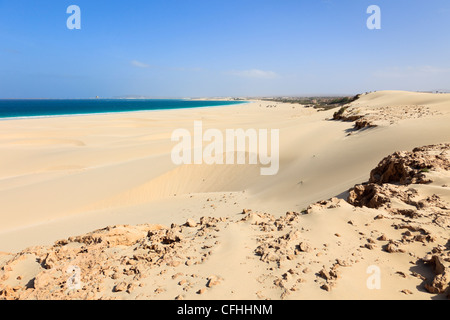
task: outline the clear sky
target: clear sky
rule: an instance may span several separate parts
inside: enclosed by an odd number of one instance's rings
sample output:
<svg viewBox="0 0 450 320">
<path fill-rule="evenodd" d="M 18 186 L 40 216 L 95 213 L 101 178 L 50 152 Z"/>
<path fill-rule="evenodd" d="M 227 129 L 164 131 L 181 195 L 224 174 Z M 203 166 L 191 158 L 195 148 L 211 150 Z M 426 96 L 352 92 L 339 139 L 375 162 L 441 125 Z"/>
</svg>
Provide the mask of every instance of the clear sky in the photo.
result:
<svg viewBox="0 0 450 320">
<path fill-rule="evenodd" d="M 450 90 L 450 0 L 162 0 L 144 0 L 110 1 L 102 0 L 0 0 L 0 98 L 65 98 L 116 97 L 128 95 L 160 97 L 237 96 L 348 94 L 387 89 L 412 90 Z M 381 30 L 369 30 L 366 25 L 368 5 L 378 5 L 381 9 Z M 81 30 L 68 30 L 66 23 L 70 15 L 66 13 L 68 5 L 78 5 L 81 10 Z"/>
</svg>

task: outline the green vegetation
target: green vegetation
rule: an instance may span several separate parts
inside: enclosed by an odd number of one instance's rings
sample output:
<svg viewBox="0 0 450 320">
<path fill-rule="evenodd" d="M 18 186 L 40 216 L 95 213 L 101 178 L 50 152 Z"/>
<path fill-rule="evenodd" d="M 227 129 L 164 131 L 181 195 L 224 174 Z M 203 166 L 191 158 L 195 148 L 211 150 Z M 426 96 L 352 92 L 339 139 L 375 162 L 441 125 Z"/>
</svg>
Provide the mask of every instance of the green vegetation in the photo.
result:
<svg viewBox="0 0 450 320">
<path fill-rule="evenodd" d="M 359 97 L 361 96 L 357 95 L 353 97 L 347 97 L 337 98 L 332 100 L 327 103 L 329 105 L 343 105 L 348 104 L 359 99 Z"/>
<path fill-rule="evenodd" d="M 269 101 L 286 103 L 299 104 L 304 105 L 323 111 L 341 107 L 355 101 L 359 99 L 360 95 L 343 97 L 289 97 L 267 98 L 262 100 Z M 342 112 L 346 110 L 341 108 Z"/>
</svg>

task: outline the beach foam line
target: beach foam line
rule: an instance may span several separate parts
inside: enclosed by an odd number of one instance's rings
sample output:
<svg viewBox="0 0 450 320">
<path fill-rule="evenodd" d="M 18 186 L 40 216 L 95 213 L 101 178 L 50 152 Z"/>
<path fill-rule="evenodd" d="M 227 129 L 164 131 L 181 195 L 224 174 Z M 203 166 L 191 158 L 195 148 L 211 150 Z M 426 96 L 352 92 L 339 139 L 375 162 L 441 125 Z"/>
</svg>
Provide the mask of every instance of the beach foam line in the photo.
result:
<svg viewBox="0 0 450 320">
<path fill-rule="evenodd" d="M 183 107 L 159 108 L 144 110 L 115 111 L 105 112 L 80 113 L 72 113 L 49 115 L 44 115 L 22 116 L 18 116 L 0 117 L 0 121 L 15 120 L 38 119 L 54 118 L 63 117 L 80 117 L 96 115 L 107 115 L 122 114 L 142 112 L 152 112 L 174 110 L 179 110 L 207 108 L 213 108 L 233 106 L 240 105 L 249 104 L 253 101 L 238 101 L 223 105 L 207 105 L 203 106 Z M 216 102 L 222 102 L 221 100 Z"/>
</svg>

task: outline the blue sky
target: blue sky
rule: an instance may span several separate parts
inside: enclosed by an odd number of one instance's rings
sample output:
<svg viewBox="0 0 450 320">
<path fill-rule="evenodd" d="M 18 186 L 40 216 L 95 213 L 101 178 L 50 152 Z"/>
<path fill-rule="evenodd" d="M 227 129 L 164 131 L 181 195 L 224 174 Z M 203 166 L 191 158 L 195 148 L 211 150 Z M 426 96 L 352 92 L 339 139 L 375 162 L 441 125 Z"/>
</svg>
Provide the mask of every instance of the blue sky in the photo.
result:
<svg viewBox="0 0 450 320">
<path fill-rule="evenodd" d="M 450 90 L 450 1 L 446 0 L 228 0 L 163 0 L 156 1 L 49 0 L 0 0 L 0 98 L 63 98 L 116 97 L 128 95 L 160 97 L 237 96 L 347 94 L 388 89 L 411 90 Z M 66 25 L 67 7 L 74 4 L 81 8 L 81 30 L 69 30 Z M 381 8 L 381 30 L 369 30 L 366 25 L 368 6 L 374 4 Z"/>
</svg>

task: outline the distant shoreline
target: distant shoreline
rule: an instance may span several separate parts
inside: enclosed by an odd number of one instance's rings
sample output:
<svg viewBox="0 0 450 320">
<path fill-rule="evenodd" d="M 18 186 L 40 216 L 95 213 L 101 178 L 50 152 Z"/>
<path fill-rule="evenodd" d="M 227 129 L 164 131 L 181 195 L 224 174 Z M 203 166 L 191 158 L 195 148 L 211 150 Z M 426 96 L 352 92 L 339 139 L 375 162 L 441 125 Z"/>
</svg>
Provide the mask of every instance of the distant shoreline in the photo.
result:
<svg viewBox="0 0 450 320">
<path fill-rule="evenodd" d="M 169 110 L 188 109 L 229 106 L 248 103 L 248 101 L 198 100 L 174 99 L 22 99 L 12 100 L 0 99 L 0 120 L 33 119 L 60 117 L 101 115 L 136 112 L 159 111 Z M 59 108 L 50 110 L 45 102 L 53 104 L 59 102 L 68 104 L 65 106 L 54 106 Z M 31 107 L 37 108 L 35 111 L 28 109 L 33 102 L 37 102 L 39 104 Z M 74 105 L 76 102 L 81 103 L 85 102 L 90 105 Z M 102 105 L 95 103 L 99 101 Z M 63 111 L 64 107 L 69 108 Z M 87 110 L 92 107 L 92 111 Z M 116 103 L 123 104 L 119 106 Z M 79 113 L 76 108 L 80 109 Z"/>
</svg>

